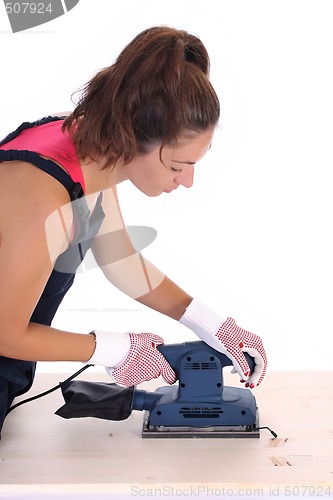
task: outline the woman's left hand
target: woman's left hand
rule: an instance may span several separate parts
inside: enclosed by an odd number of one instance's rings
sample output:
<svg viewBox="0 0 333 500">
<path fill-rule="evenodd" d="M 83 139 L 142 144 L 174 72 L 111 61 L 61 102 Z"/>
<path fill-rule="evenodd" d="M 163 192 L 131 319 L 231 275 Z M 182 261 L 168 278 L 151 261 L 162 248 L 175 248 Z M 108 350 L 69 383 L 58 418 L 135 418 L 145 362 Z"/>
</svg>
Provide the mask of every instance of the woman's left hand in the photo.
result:
<svg viewBox="0 0 333 500">
<path fill-rule="evenodd" d="M 196 299 L 193 299 L 180 319 L 180 322 L 191 329 L 199 338 L 218 351 L 223 353 L 232 361 L 235 371 L 239 374 L 241 381 L 246 383 L 246 387 L 253 388 L 261 383 L 265 375 L 267 366 L 267 358 L 263 344 L 260 337 L 243 329 L 238 327 L 234 319 L 230 317 L 224 320 L 216 313 Z M 254 358 L 255 366 L 252 374 L 244 353 L 247 353 Z"/>
</svg>

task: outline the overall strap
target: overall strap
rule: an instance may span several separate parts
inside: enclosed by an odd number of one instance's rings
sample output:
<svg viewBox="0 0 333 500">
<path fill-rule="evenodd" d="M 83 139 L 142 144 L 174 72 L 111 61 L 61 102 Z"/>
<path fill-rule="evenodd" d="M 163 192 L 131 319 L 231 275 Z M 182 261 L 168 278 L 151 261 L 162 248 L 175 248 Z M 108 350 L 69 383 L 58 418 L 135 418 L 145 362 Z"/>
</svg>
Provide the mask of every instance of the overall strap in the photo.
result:
<svg viewBox="0 0 333 500">
<path fill-rule="evenodd" d="M 57 179 L 67 190 L 72 201 L 76 200 L 84 195 L 84 194 L 81 184 L 73 181 L 69 175 L 64 170 L 51 160 L 47 160 L 35 152 L 26 150 L 0 150 L 0 161 L 23 161 L 31 163 L 40 169 Z M 33 122 L 24 122 L 15 130 L 7 135 L 0 143 L 0 147 L 14 140 L 22 131 L 51 122 L 62 120 L 66 117 L 49 116 Z"/>
<path fill-rule="evenodd" d="M 72 243 L 79 244 L 84 239 L 89 227 L 89 221 L 90 213 L 81 184 L 73 180 L 68 173 L 53 161 L 43 157 L 36 152 L 28 150 L 18 150 L 14 149 L 4 150 L 0 150 L 0 161 L 22 161 L 30 163 L 34 165 L 41 170 L 50 175 L 63 185 L 68 192 L 72 203 L 74 222 L 74 235 Z M 62 120 L 65 117 L 52 117 L 50 116 L 34 122 L 24 122 L 14 131 L 7 135 L 5 139 L 0 142 L 0 147 L 12 141 L 24 130 L 39 126 L 50 122 Z"/>
<path fill-rule="evenodd" d="M 38 153 L 26 150 L 0 150 L 0 162 L 5 161 L 22 161 L 31 163 L 56 179 L 66 188 L 72 201 L 76 200 L 84 195 L 84 193 L 81 184 L 73 181 L 71 177 L 59 166 L 51 160 L 46 159 L 40 156 Z"/>
</svg>

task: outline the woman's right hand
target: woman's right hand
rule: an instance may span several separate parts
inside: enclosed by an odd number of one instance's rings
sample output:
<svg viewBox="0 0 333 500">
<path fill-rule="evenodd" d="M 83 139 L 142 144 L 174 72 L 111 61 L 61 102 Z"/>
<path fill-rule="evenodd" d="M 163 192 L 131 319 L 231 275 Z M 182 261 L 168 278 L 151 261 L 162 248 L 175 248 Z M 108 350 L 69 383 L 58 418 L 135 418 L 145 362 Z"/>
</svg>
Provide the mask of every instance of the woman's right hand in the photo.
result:
<svg viewBox="0 0 333 500">
<path fill-rule="evenodd" d="M 96 348 L 94 354 L 87 363 L 104 365 L 108 374 L 114 379 L 117 384 L 128 386 L 133 386 L 143 382 L 162 376 L 167 383 L 172 384 L 177 380 L 176 374 L 162 354 L 156 348 L 164 343 L 163 339 L 159 336 L 151 333 L 112 333 L 108 332 L 94 331 L 96 342 Z"/>
</svg>

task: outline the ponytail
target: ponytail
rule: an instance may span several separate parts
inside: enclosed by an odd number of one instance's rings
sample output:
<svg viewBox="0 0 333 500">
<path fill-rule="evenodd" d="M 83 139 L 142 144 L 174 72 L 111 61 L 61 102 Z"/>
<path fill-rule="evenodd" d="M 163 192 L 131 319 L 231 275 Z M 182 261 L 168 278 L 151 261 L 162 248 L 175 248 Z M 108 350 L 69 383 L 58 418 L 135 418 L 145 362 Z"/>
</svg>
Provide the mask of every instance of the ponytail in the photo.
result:
<svg viewBox="0 0 333 500">
<path fill-rule="evenodd" d="M 176 143 L 180 137 L 190 133 L 199 133 L 217 125 L 219 118 L 219 100 L 209 80 L 209 57 L 205 47 L 199 38 L 184 31 L 166 27 L 154 27 L 144 31 L 135 37 L 123 50 L 113 65 L 98 72 L 83 89 L 78 103 L 73 112 L 64 122 L 63 129 L 71 132 L 79 159 L 91 158 L 95 160 L 103 158 L 103 168 L 112 167 L 119 161 L 128 163 L 138 154 L 145 154 L 158 145 L 161 151 L 166 144 Z"/>
</svg>

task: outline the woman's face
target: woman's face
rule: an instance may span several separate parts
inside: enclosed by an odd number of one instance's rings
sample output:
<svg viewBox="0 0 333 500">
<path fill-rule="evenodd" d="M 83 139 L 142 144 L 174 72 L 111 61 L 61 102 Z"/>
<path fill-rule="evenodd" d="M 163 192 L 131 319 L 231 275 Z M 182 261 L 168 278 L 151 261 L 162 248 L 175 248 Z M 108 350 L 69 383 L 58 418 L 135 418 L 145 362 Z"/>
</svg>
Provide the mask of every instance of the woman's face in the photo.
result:
<svg viewBox="0 0 333 500">
<path fill-rule="evenodd" d="M 181 139 L 176 146 L 166 146 L 162 152 L 162 163 L 160 159 L 160 150 L 159 145 L 150 152 L 146 154 L 138 156 L 130 163 L 122 167 L 126 170 L 126 177 L 142 192 L 148 196 L 154 197 L 164 193 L 169 193 L 181 186 L 189 188 L 193 185 L 194 166 L 207 152 L 210 148 L 214 132 L 214 128 L 193 136 L 194 137 Z"/>
</svg>

